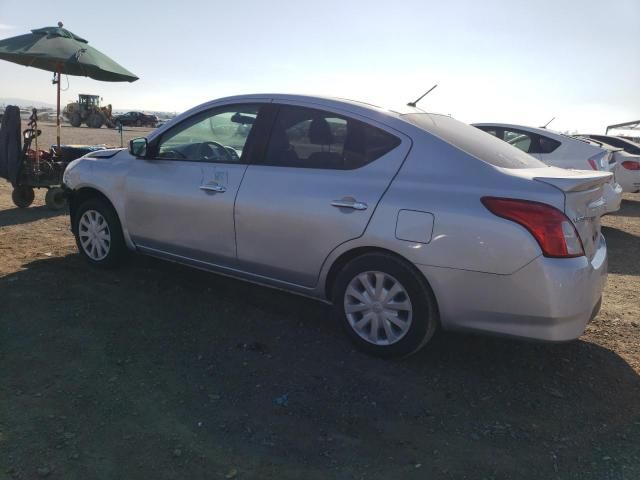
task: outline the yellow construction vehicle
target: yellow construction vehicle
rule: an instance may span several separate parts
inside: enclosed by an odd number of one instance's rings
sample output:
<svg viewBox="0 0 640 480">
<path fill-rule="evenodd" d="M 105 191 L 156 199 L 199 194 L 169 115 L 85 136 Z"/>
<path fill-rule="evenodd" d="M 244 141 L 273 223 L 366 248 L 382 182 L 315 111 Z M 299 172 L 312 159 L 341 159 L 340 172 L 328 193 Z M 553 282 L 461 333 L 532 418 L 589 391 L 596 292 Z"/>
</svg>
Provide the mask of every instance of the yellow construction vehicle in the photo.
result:
<svg viewBox="0 0 640 480">
<path fill-rule="evenodd" d="M 72 126 L 77 127 L 84 123 L 91 128 L 101 128 L 104 124 L 109 128 L 116 128 L 112 118 L 112 108 L 110 104 L 105 107 L 100 107 L 100 102 L 101 98 L 97 95 L 79 94 L 78 101 L 67 104 L 63 111 L 64 117 L 69 121 Z"/>
</svg>

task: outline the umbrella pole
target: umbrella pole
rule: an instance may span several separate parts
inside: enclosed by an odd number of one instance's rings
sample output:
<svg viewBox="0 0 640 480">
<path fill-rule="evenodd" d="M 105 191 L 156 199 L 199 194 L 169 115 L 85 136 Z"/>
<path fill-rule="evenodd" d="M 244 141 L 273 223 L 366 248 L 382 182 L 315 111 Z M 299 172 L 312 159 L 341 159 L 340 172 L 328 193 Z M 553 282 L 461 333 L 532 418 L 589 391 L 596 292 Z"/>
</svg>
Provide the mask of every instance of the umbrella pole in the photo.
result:
<svg viewBox="0 0 640 480">
<path fill-rule="evenodd" d="M 57 124 L 57 153 L 60 154 L 60 133 L 61 129 L 60 120 L 60 94 L 61 72 L 61 67 L 62 66 L 58 65 L 57 74 L 57 118 L 56 116 Z"/>
</svg>

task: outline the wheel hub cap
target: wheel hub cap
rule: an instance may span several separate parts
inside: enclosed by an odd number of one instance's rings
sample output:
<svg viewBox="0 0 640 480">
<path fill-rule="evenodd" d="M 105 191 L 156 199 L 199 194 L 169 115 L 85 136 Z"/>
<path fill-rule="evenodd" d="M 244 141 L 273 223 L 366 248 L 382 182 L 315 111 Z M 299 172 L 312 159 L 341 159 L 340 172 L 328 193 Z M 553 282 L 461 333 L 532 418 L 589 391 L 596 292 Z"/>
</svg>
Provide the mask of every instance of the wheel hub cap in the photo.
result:
<svg viewBox="0 0 640 480">
<path fill-rule="evenodd" d="M 391 275 L 377 271 L 368 271 L 360 274 L 353 278 L 347 287 L 344 297 L 344 308 L 347 319 L 352 329 L 364 340 L 375 345 L 384 346 L 394 344 L 404 337 L 411 326 L 413 310 L 409 296 L 403 285 Z"/>
<path fill-rule="evenodd" d="M 94 210 L 87 210 L 81 217 L 78 226 L 78 234 L 82 248 L 86 255 L 93 260 L 99 261 L 105 258 L 109 253 L 111 241 L 110 230 L 106 219 L 98 212 Z"/>
</svg>

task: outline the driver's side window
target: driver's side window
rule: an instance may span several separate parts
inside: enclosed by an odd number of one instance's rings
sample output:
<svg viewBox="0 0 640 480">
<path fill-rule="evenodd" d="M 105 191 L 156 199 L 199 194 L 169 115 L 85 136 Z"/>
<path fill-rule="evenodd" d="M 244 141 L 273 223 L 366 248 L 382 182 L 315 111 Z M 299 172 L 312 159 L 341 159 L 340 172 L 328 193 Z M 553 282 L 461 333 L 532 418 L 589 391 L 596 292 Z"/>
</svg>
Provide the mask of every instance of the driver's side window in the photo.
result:
<svg viewBox="0 0 640 480">
<path fill-rule="evenodd" d="M 184 121 L 165 133 L 159 141 L 157 149 L 157 157 L 161 159 L 167 159 L 188 161 L 233 163 L 241 161 L 246 142 L 254 126 L 260 106 L 243 104 L 223 107 L 196 115 Z"/>
</svg>

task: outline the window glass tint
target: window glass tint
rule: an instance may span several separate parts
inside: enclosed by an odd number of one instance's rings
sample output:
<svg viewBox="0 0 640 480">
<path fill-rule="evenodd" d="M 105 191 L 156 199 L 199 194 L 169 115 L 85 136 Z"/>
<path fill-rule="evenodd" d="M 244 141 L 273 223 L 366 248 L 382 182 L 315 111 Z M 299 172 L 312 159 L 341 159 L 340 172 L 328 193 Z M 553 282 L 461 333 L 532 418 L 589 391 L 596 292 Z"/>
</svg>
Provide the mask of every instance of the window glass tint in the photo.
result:
<svg viewBox="0 0 640 480">
<path fill-rule="evenodd" d="M 366 165 L 387 153 L 401 143 L 399 139 L 388 133 L 359 121 L 340 116 L 329 112 L 301 107 L 282 106 L 274 124 L 266 157 L 266 163 L 272 165 L 308 168 L 341 169 L 354 169 Z"/>
<path fill-rule="evenodd" d="M 513 131 L 508 130 L 504 129 L 503 139 L 509 144 L 525 152 L 530 153 L 532 150 L 532 136 L 523 132 Z"/>
<path fill-rule="evenodd" d="M 509 146 L 506 142 L 491 135 L 487 135 L 479 129 L 444 115 L 420 113 L 402 115 L 402 118 L 426 132 L 439 138 L 462 151 L 466 152 L 484 162 L 501 168 L 545 168 L 545 164 L 531 156 Z"/>
<path fill-rule="evenodd" d="M 551 153 L 557 149 L 562 143 L 558 141 L 544 136 L 539 136 L 539 142 L 538 147 L 539 151 L 536 153 L 546 154 Z"/>
<path fill-rule="evenodd" d="M 248 138 L 257 117 L 259 105 L 241 105 L 239 106 L 225 107 L 204 113 L 188 119 L 166 133 L 159 142 L 157 153 L 158 158 L 210 162 L 239 162 L 241 158 Z"/>
<path fill-rule="evenodd" d="M 346 136 L 347 124 L 345 119 L 334 117 L 319 117 L 312 119 L 307 119 L 293 125 L 286 129 L 286 134 L 292 147 L 296 152 L 299 160 L 303 162 L 310 162 L 314 155 L 325 152 L 333 154 L 340 158 L 343 155 Z"/>
</svg>

